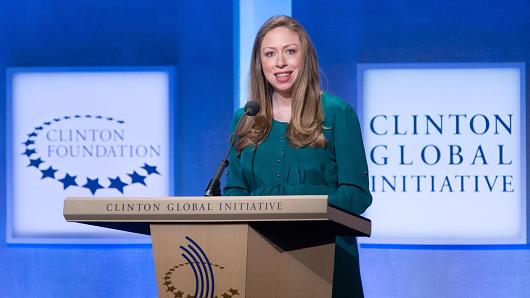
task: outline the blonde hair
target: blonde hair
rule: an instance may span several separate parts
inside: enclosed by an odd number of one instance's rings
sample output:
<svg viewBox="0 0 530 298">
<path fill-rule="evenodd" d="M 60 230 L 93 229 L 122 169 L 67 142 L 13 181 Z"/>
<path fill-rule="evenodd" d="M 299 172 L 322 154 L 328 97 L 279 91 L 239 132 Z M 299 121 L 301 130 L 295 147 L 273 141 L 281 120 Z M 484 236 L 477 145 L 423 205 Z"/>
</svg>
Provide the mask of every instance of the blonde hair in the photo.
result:
<svg viewBox="0 0 530 298">
<path fill-rule="evenodd" d="M 326 141 L 322 132 L 323 120 L 323 110 L 320 98 L 321 93 L 320 84 L 319 67 L 315 51 L 311 41 L 303 26 L 294 19 L 288 16 L 274 16 L 265 22 L 257 33 L 253 46 L 250 69 L 249 100 L 258 102 L 261 107 L 260 112 L 253 117 L 245 117 L 236 133 L 237 139 L 235 146 L 238 152 L 248 146 L 261 143 L 267 136 L 272 126 L 272 97 L 274 90 L 263 74 L 261 59 L 261 44 L 266 34 L 275 28 L 284 27 L 298 34 L 301 44 L 302 61 L 299 74 L 292 88 L 291 119 L 287 131 L 287 137 L 291 145 L 295 147 L 325 147 Z"/>
</svg>

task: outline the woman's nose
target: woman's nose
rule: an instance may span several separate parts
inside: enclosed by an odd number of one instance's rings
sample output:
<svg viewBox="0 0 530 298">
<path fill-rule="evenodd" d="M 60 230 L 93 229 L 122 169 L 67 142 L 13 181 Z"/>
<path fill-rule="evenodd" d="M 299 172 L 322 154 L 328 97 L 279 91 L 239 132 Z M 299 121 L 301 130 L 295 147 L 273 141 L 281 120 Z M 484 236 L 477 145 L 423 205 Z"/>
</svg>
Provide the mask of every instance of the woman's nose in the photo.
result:
<svg viewBox="0 0 530 298">
<path fill-rule="evenodd" d="M 280 68 L 282 68 L 286 66 L 286 60 L 283 54 L 279 54 L 277 57 L 276 66 Z"/>
</svg>

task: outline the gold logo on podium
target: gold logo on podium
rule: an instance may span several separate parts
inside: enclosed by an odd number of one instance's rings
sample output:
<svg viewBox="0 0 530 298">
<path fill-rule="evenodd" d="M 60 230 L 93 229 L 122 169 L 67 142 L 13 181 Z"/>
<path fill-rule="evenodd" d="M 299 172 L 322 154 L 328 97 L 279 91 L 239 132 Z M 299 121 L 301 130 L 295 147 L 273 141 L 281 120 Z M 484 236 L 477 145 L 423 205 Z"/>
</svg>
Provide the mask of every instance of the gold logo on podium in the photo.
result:
<svg viewBox="0 0 530 298">
<path fill-rule="evenodd" d="M 219 272 L 226 267 L 211 262 L 202 248 L 190 237 L 186 236 L 187 244 L 179 246 L 180 250 L 179 252 L 185 261 L 170 268 L 164 275 L 163 280 L 163 284 L 167 292 L 172 293 L 175 298 L 230 298 L 236 295 L 240 295 L 237 289 L 230 288 L 221 293 L 216 294 L 215 276 L 214 271 Z M 189 293 L 177 287 L 172 280 L 185 280 L 180 277 L 189 274 L 190 270 L 184 270 L 190 267 L 194 275 L 195 285 L 195 290 L 193 294 Z"/>
</svg>

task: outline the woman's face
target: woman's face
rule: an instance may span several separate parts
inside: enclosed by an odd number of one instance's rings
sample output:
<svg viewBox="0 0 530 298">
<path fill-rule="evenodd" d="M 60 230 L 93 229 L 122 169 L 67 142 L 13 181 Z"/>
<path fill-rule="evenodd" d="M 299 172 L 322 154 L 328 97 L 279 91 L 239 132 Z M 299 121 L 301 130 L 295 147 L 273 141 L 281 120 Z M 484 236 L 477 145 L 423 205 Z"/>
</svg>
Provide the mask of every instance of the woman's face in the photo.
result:
<svg viewBox="0 0 530 298">
<path fill-rule="evenodd" d="M 267 80 L 272 86 L 274 91 L 287 98 L 290 98 L 293 84 L 296 80 L 299 74 L 299 69 L 302 62 L 301 44 L 300 39 L 297 33 L 284 27 L 278 27 L 268 32 L 264 37 L 262 41 L 260 50 L 261 64 L 264 75 Z"/>
</svg>

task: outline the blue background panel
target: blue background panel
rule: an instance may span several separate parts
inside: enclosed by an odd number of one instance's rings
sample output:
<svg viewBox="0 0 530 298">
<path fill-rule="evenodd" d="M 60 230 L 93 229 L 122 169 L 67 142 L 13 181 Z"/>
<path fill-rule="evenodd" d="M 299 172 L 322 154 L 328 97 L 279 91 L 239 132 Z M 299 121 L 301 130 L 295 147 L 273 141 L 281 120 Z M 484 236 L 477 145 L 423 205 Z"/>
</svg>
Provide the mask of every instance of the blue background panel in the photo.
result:
<svg viewBox="0 0 530 298">
<path fill-rule="evenodd" d="M 496 0 L 486 1 L 473 0 L 461 1 L 452 0 L 446 1 L 399 1 L 385 0 L 381 1 L 337 0 L 332 2 L 293 0 L 293 15 L 305 26 L 315 45 L 323 73 L 323 86 L 332 93 L 342 97 L 357 107 L 357 63 L 485 63 L 530 62 L 530 2 L 521 0 L 507 1 Z M 412 247 L 388 246 L 382 248 L 360 247 L 361 269 L 366 297 L 530 297 L 530 247 L 526 245 L 516 246 L 454 246 L 450 247 L 416 246 Z M 525 85 L 529 85 L 528 66 Z M 526 116 L 526 127 L 530 126 L 530 119 Z M 528 129 L 525 143 L 528 149 Z M 526 185 L 528 194 L 528 176 Z"/>
<path fill-rule="evenodd" d="M 177 66 L 179 71 L 176 86 L 178 101 L 175 106 L 175 195 L 200 195 L 223 155 L 227 145 L 228 128 L 232 116 L 234 87 L 233 24 L 233 5 L 232 1 L 136 0 L 128 1 L 0 0 L 0 68 L 41 66 Z M 325 76 L 323 80 L 324 89 L 344 98 L 356 107 L 356 63 L 521 62 L 530 62 L 530 4 L 527 0 L 405 1 L 292 0 L 292 15 L 305 25 L 315 44 Z M 485 248 L 481 249 L 419 247 L 413 248 L 361 248 L 360 253 L 364 286 L 367 297 L 530 297 L 530 250 L 525 246 Z M 87 246 L 5 245 L 5 212 L 0 214 L 0 297 L 156 297 L 154 268 L 150 246 Z M 6 206 L 6 126 L 0 126 L 0 176 L 0 205 Z M 0 71 L 0 115 L 6 115 L 5 71 Z"/>
<path fill-rule="evenodd" d="M 228 2 L 192 1 L 68 1 L 64 0 L 44 1 L 14 1 L 0 0 L 0 70 L 0 115 L 6 115 L 6 67 L 91 66 L 176 66 L 179 72 L 178 81 L 174 82 L 179 100 L 174 106 L 175 130 L 175 151 L 174 162 L 176 195 L 201 195 L 208 181 L 224 154 L 233 108 L 232 4 Z M 9 245 L 5 243 L 6 211 L 0 213 L 0 297 L 156 297 L 154 266 L 150 245 L 75 246 L 59 245 Z M 6 141 L 8 128 L 2 125 L 0 131 L 0 204 L 6 207 Z"/>
</svg>

